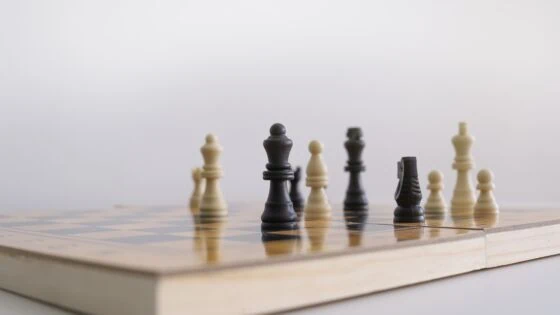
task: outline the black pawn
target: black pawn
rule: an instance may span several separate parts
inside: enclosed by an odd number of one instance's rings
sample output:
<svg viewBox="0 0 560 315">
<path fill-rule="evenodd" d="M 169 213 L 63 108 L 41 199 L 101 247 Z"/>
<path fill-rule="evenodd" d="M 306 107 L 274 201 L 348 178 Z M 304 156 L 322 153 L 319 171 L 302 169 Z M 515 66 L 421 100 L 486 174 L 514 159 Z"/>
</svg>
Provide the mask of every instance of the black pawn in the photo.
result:
<svg viewBox="0 0 560 315">
<path fill-rule="evenodd" d="M 289 155 L 293 144 L 291 140 L 286 137 L 286 129 L 282 124 L 276 123 L 270 127 L 270 136 L 263 143 L 265 149 L 267 154 L 269 163 L 266 164 L 266 171 L 263 172 L 263 180 L 270 180 L 270 185 L 269 192 L 264 211 L 261 217 L 262 223 L 261 228 L 264 230 L 276 230 L 297 229 L 297 216 L 292 203 L 288 194 L 287 181 L 294 179 L 294 173 L 288 161 Z"/>
<path fill-rule="evenodd" d="M 361 128 L 348 128 L 347 135 L 348 140 L 344 144 L 348 154 L 347 165 L 344 170 L 350 173 L 349 185 L 346 192 L 346 196 L 344 202 L 344 210 L 349 211 L 364 212 L 368 210 L 368 201 L 361 182 L 361 173 L 365 171 L 365 167 L 361 158 L 365 143 L 361 138 L 363 136 Z"/>
<path fill-rule="evenodd" d="M 298 215 L 299 216 L 303 209 L 304 205 L 304 198 L 302 194 L 299 190 L 299 183 L 301 179 L 301 167 L 297 166 L 294 172 L 294 177 L 290 182 L 290 188 L 289 195 L 295 210 Z"/>
<path fill-rule="evenodd" d="M 420 222 L 424 222 L 424 210 L 420 205 L 422 197 L 421 191 L 418 178 L 417 163 L 416 157 L 404 157 L 397 163 L 399 183 L 395 195 L 395 199 L 398 205 L 394 212 L 394 222 L 399 223 L 412 222 L 410 223 Z"/>
</svg>

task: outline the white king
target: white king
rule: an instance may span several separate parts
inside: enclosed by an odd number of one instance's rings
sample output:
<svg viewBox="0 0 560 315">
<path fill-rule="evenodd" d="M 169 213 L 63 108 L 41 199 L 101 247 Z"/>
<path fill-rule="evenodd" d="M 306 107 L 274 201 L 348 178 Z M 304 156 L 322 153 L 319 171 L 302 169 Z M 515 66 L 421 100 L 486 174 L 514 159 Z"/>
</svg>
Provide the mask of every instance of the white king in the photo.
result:
<svg viewBox="0 0 560 315">
<path fill-rule="evenodd" d="M 464 121 L 459 124 L 459 134 L 452 137 L 452 142 L 456 152 L 456 156 L 452 166 L 457 172 L 457 179 L 453 194 L 451 201 L 451 214 L 455 216 L 472 215 L 473 213 L 476 200 L 473 187 L 470 176 L 470 171 L 474 166 L 474 162 L 471 153 L 471 148 L 475 139 L 468 132 L 467 125 Z"/>
</svg>

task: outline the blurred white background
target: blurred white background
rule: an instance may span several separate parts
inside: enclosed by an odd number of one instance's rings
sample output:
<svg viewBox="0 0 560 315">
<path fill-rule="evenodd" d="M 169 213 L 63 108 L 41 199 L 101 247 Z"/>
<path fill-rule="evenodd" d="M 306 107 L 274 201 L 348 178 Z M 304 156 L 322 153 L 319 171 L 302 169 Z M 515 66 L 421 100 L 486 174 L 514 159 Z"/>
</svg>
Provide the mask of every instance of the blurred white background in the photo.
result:
<svg viewBox="0 0 560 315">
<path fill-rule="evenodd" d="M 478 168 L 492 168 L 496 176 L 496 194 L 501 205 L 546 204 L 560 203 L 557 188 L 559 149 L 560 51 L 560 1 L 499 0 L 443 1 L 261 1 L 2 1 L 0 4 L 0 147 L 0 209 L 93 208 L 110 206 L 115 203 L 154 204 L 186 203 L 192 189 L 190 169 L 203 163 L 199 151 L 207 132 L 216 133 L 225 149 L 222 162 L 226 173 L 221 186 L 228 201 L 264 201 L 269 187 L 261 178 L 267 160 L 262 144 L 272 123 L 283 122 L 294 142 L 291 163 L 304 166 L 308 161 L 307 143 L 312 139 L 322 140 L 330 173 L 329 199 L 341 202 L 347 183 L 343 143 L 347 126 L 362 126 L 367 144 L 364 156 L 368 169 L 363 178 L 369 198 L 373 203 L 392 203 L 396 180 L 396 162 L 402 155 L 418 155 L 422 186 L 427 185 L 426 174 L 432 169 L 440 169 L 446 176 L 446 195 L 449 199 L 455 177 L 450 167 L 454 154 L 450 141 L 461 119 L 469 122 L 471 133 L 477 138 L 473 151 Z"/>
</svg>

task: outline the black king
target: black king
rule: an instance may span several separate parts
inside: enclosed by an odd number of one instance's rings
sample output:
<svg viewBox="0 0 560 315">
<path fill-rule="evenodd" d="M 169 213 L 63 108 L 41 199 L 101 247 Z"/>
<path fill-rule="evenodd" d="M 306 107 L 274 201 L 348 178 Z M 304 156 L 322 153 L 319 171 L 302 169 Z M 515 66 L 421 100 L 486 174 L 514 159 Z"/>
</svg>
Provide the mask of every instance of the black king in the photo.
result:
<svg viewBox="0 0 560 315">
<path fill-rule="evenodd" d="M 367 212 L 368 208 L 368 201 L 361 182 L 361 173 L 365 171 L 365 167 L 361 158 L 363 150 L 365 146 L 365 142 L 361 139 L 363 135 L 361 129 L 356 127 L 348 128 L 347 135 L 348 140 L 344 144 L 348 154 L 348 160 L 345 169 L 350 175 L 349 184 L 346 192 L 346 196 L 344 202 L 344 211 L 361 212 Z"/>
</svg>

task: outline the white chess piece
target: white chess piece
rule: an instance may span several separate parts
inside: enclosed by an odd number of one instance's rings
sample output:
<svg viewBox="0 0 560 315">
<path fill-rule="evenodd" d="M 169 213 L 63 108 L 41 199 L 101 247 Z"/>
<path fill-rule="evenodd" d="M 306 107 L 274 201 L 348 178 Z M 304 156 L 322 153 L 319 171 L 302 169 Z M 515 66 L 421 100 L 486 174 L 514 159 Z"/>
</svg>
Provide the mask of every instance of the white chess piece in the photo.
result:
<svg viewBox="0 0 560 315">
<path fill-rule="evenodd" d="M 202 169 L 198 167 L 192 169 L 192 179 L 194 184 L 194 188 L 190 200 L 190 209 L 198 211 L 199 210 L 203 194 L 205 190 L 205 180 L 202 176 Z"/>
<path fill-rule="evenodd" d="M 328 219 L 331 214 L 331 209 L 325 191 L 325 189 L 328 183 L 327 168 L 322 158 L 323 145 L 318 141 L 314 140 L 309 143 L 309 149 L 311 156 L 306 170 L 307 176 L 305 185 L 311 188 L 304 210 L 306 220 L 313 220 Z"/>
<path fill-rule="evenodd" d="M 493 192 L 495 186 L 493 182 L 493 173 L 489 170 L 483 169 L 477 174 L 478 183 L 477 188 L 480 192 L 474 211 L 476 216 L 488 214 L 495 214 L 499 213 L 499 208 L 495 200 Z"/>
<path fill-rule="evenodd" d="M 204 161 L 202 176 L 206 181 L 206 188 L 202 197 L 200 208 L 200 217 L 221 217 L 227 215 L 227 206 L 222 194 L 219 183 L 219 179 L 223 176 L 222 168 L 219 164 L 219 159 L 223 150 L 219 144 L 216 136 L 212 134 L 208 134 L 206 137 L 206 143 L 201 147 L 201 151 Z"/>
<path fill-rule="evenodd" d="M 474 166 L 474 161 L 471 153 L 471 149 L 474 139 L 468 132 L 466 123 L 462 121 L 459 125 L 459 134 L 453 137 L 452 142 L 456 152 L 456 156 L 452 167 L 457 171 L 457 179 L 451 202 L 451 214 L 455 216 L 473 215 L 474 205 L 476 200 L 470 176 L 470 171 Z"/>
<path fill-rule="evenodd" d="M 425 214 L 430 215 L 441 215 L 445 214 L 446 208 L 446 204 L 443 196 L 442 191 L 444 187 L 443 182 L 443 175 L 440 171 L 434 170 L 429 173 L 428 178 L 429 183 L 427 187 L 430 191 L 430 193 L 424 206 L 425 210 Z"/>
</svg>

